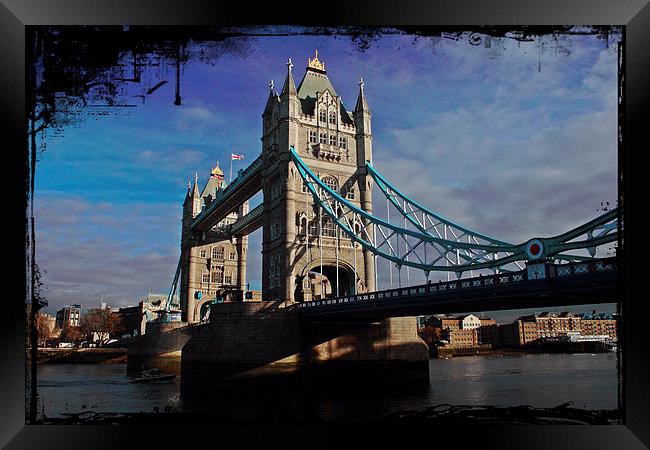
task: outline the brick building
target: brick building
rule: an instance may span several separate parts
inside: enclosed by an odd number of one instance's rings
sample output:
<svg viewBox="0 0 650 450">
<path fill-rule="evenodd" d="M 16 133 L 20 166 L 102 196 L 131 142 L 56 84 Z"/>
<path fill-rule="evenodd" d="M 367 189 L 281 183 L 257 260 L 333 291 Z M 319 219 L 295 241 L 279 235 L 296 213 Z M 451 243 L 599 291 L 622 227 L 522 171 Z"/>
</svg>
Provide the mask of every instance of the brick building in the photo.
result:
<svg viewBox="0 0 650 450">
<path fill-rule="evenodd" d="M 441 315 L 435 315 L 430 317 L 424 325 L 440 329 L 443 339 L 448 341 L 450 347 L 471 347 L 484 344 L 497 345 L 499 340 L 497 324 L 495 320 L 485 316 L 477 316 L 473 314 L 466 314 L 461 316 Z"/>
<path fill-rule="evenodd" d="M 478 345 L 478 337 L 477 329 L 476 328 L 472 329 L 453 329 L 455 330 L 448 329 L 443 331 L 443 338 L 449 342 L 449 346 L 456 348 L 470 347 L 474 347 Z"/>
<path fill-rule="evenodd" d="M 604 335 L 608 336 L 611 340 L 617 341 L 618 337 L 616 316 L 609 313 L 596 313 L 594 310 L 591 314 L 587 313 L 580 314 L 579 316 L 581 320 L 581 334 L 591 336 Z"/>
<path fill-rule="evenodd" d="M 573 315 L 567 311 L 558 313 L 552 312 L 543 312 L 539 314 L 524 316 L 519 319 L 525 322 L 534 322 L 537 332 L 539 338 L 557 337 L 566 336 L 568 332 L 581 331 L 581 318 Z"/>
<path fill-rule="evenodd" d="M 499 343 L 499 339 L 498 326 L 495 320 L 486 316 L 479 316 L 480 324 L 477 330 L 478 333 L 477 338 L 479 344 L 490 344 L 496 347 Z"/>
</svg>

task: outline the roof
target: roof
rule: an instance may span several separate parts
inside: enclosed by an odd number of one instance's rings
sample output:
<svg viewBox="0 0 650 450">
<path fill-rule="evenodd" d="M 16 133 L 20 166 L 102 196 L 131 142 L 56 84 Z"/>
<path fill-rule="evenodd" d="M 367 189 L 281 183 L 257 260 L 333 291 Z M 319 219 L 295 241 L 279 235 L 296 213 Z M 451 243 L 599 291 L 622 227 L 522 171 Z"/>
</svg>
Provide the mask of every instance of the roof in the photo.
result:
<svg viewBox="0 0 650 450">
<path fill-rule="evenodd" d="M 211 175 L 201 193 L 201 197 L 204 198 L 212 194 L 213 199 L 215 198 L 217 189 L 220 185 L 222 189 L 226 187 L 227 183 L 225 182 L 225 178 L 223 174 L 223 170 L 219 167 L 219 163 L 217 160 L 217 165 L 211 171 Z"/>
<path fill-rule="evenodd" d="M 217 189 L 218 183 L 218 182 L 217 178 L 211 176 L 205 186 L 201 193 L 201 197 L 204 198 L 211 194 L 213 198 L 214 198 L 216 194 L 215 193 Z M 224 180 L 222 186 L 225 187 L 225 182 Z"/>
<path fill-rule="evenodd" d="M 462 320 L 463 320 L 468 317 L 471 316 L 478 318 L 477 316 L 471 313 L 466 314 L 462 315 L 458 318 Z"/>
<path fill-rule="evenodd" d="M 613 320 L 614 316 L 610 313 L 599 313 L 595 314 L 589 313 L 583 313 L 578 316 L 585 320 Z"/>
<path fill-rule="evenodd" d="M 314 115 L 317 93 L 324 93 L 327 89 L 334 96 L 338 96 L 325 71 L 318 70 L 308 67 L 302 80 L 297 90 L 297 94 L 300 102 L 303 114 L 310 115 Z M 353 121 L 346 110 L 341 99 L 339 115 L 342 123 L 353 124 Z"/>
</svg>

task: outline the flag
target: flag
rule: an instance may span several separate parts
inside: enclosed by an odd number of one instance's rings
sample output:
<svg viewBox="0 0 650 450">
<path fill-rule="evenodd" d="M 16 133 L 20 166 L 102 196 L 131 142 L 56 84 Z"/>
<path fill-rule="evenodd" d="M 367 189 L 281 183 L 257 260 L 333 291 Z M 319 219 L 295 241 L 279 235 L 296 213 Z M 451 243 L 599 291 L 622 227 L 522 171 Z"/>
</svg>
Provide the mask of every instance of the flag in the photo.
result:
<svg viewBox="0 0 650 450">
<path fill-rule="evenodd" d="M 239 155 L 231 153 L 231 160 L 240 160 L 244 159 L 244 155 Z"/>
</svg>

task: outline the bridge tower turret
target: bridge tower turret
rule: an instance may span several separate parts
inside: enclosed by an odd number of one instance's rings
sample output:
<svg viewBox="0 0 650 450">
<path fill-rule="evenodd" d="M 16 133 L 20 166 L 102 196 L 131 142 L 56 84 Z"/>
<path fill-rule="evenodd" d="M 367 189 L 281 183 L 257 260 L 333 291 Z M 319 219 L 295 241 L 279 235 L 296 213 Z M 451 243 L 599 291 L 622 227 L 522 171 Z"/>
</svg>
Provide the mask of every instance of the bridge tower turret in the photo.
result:
<svg viewBox="0 0 650 450">
<path fill-rule="evenodd" d="M 181 243 L 181 288 L 180 292 L 181 320 L 193 322 L 195 320 L 188 319 L 188 311 L 193 311 L 195 303 L 195 292 L 199 287 L 196 283 L 196 273 L 197 259 L 196 242 L 194 242 L 190 228 L 192 220 L 201 211 L 201 198 L 198 186 L 198 174 L 195 175 L 193 187 L 188 183 L 188 191 L 183 204 L 182 228 Z"/>
<path fill-rule="evenodd" d="M 373 210 L 372 201 L 372 188 L 373 178 L 367 174 L 365 165 L 366 161 L 372 163 L 372 144 L 371 115 L 364 91 L 364 81 L 360 78 L 359 85 L 359 93 L 355 109 L 353 115 L 356 127 L 356 134 L 358 177 L 361 205 L 363 210 L 372 214 Z M 366 285 L 370 291 L 375 291 L 375 257 L 370 250 L 363 249 L 364 262 L 366 267 Z M 369 228 L 371 239 L 374 239 L 374 230 Z"/>
<path fill-rule="evenodd" d="M 371 254 L 365 256 L 361 248 L 353 245 L 351 240 L 340 234 L 333 222 L 320 209 L 304 186 L 290 155 L 289 149 L 292 145 L 310 168 L 333 189 L 366 210 L 372 211 L 372 199 L 368 192 L 364 169 L 366 158 L 371 158 L 369 110 L 363 111 L 363 139 L 357 138 L 357 123 L 345 106 L 328 78 L 324 62 L 320 61 L 316 50 L 315 58 L 309 58 L 302 81 L 296 89 L 291 58 L 287 64 L 287 75 L 280 96 L 275 92 L 271 81 L 269 95 L 263 115 L 262 153 L 264 160 L 262 183 L 264 195 L 263 256 L 262 282 L 264 299 L 292 302 L 367 291 L 375 288 Z"/>
</svg>

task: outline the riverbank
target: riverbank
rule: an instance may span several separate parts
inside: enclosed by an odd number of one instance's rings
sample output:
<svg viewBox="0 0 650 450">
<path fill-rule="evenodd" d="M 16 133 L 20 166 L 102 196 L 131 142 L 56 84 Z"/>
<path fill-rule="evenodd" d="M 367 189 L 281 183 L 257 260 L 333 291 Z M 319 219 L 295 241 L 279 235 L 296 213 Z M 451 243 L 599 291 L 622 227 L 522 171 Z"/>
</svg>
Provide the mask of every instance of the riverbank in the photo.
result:
<svg viewBox="0 0 650 450">
<path fill-rule="evenodd" d="M 606 353 L 611 351 L 603 347 L 587 346 L 583 346 L 578 347 L 574 346 L 547 346 L 520 348 L 506 348 L 488 349 L 473 347 L 460 348 L 440 347 L 435 347 L 430 350 L 430 356 L 433 358 L 446 358 L 462 356 L 515 356 L 529 354 L 535 354 L 558 353 L 566 354 L 583 353 Z"/>
<path fill-rule="evenodd" d="M 97 364 L 125 364 L 127 361 L 127 348 L 39 348 L 37 364 L 76 364 L 80 363 Z M 29 361 L 31 357 L 31 352 L 28 348 L 27 355 Z"/>
</svg>

